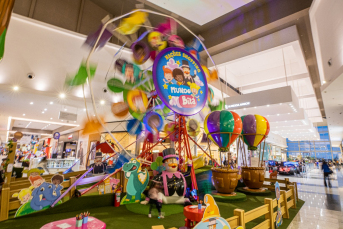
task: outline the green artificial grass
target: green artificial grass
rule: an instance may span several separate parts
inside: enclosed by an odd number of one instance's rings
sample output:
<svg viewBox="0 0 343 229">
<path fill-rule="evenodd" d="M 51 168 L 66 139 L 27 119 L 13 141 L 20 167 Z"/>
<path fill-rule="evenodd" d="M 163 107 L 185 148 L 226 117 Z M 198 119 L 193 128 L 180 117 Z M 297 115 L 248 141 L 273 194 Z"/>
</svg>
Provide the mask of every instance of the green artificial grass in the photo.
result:
<svg viewBox="0 0 343 229">
<path fill-rule="evenodd" d="M 149 204 L 145 205 L 138 203 L 134 204 L 131 204 L 125 205 L 127 210 L 128 210 L 131 212 L 138 214 L 146 215 L 147 216 L 149 212 L 149 208 L 150 206 Z M 162 209 L 161 211 L 165 213 L 165 216 L 168 216 L 176 214 L 181 213 L 183 214 L 183 210 L 184 206 L 183 205 L 171 204 L 164 204 L 163 206 L 162 204 Z M 156 216 L 158 211 L 157 211 L 156 207 L 153 207 L 152 212 L 154 212 Z"/>
<path fill-rule="evenodd" d="M 211 170 L 212 166 L 205 166 L 200 168 L 199 168 L 195 170 L 194 169 L 195 175 L 196 175 L 203 172 L 207 172 L 207 171 Z"/>
<path fill-rule="evenodd" d="M 154 225 L 163 225 L 167 229 L 173 227 L 179 227 L 184 226 L 184 217 L 183 212 L 172 214 L 172 209 L 163 204 L 162 210 L 167 216 L 163 219 L 158 219 L 157 216 L 149 219 L 146 214 L 132 212 L 130 208 L 136 206 L 139 208 L 138 204 L 132 204 L 118 207 L 114 207 L 114 194 L 107 194 L 103 195 L 86 196 L 76 199 L 74 198 L 64 203 L 44 211 L 31 214 L 1 222 L 1 229 L 24 228 L 37 229 L 50 222 L 73 217 L 82 212 L 89 211 L 91 215 L 106 223 L 108 228 L 124 228 L 145 229 L 149 229 Z M 264 198 L 275 198 L 275 194 L 272 193 L 268 196 L 247 196 L 247 200 L 243 202 L 233 203 L 229 203 L 217 202 L 222 217 L 227 218 L 232 217 L 234 209 L 243 209 L 247 212 L 264 204 Z M 290 219 L 283 219 L 283 223 L 280 229 L 286 229 L 301 207 L 305 202 L 299 199 L 296 209 L 289 208 Z M 246 224 L 247 229 L 251 228 L 264 221 L 264 216 L 262 216 Z M 169 209 L 171 212 L 167 212 Z"/>
<path fill-rule="evenodd" d="M 237 202 L 241 202 L 247 200 L 247 198 L 245 194 L 244 193 L 236 192 L 236 195 L 234 196 L 227 196 L 212 194 L 212 195 L 217 202 L 233 203 Z"/>
<path fill-rule="evenodd" d="M 247 195 L 262 196 L 268 196 L 272 193 L 271 192 L 270 190 L 265 190 L 265 192 L 255 192 L 247 190 L 242 187 L 240 187 L 235 190 L 242 193 L 243 193 Z"/>
</svg>

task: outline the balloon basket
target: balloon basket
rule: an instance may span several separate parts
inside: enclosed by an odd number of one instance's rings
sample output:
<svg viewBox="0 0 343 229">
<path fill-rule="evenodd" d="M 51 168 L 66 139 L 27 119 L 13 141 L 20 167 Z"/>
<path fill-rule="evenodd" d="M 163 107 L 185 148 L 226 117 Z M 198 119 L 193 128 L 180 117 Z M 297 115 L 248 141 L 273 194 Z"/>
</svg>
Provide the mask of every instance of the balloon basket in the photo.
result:
<svg viewBox="0 0 343 229">
<path fill-rule="evenodd" d="M 265 178 L 265 168 L 263 167 L 251 167 L 243 166 L 242 168 L 241 166 L 242 172 L 242 176 L 244 184 L 250 189 L 260 189 L 263 185 Z"/>
<path fill-rule="evenodd" d="M 219 148 L 220 154 L 220 165 L 223 170 L 224 166 L 221 159 L 222 157 L 222 153 L 227 153 L 228 155 L 227 159 L 228 157 L 227 165 L 225 165 L 228 171 L 230 167 L 231 168 L 237 168 L 237 159 L 235 164 L 232 160 L 230 164 L 230 161 L 228 160 L 231 160 L 231 155 L 230 148 L 233 142 L 237 139 L 238 139 L 241 133 L 225 132 L 212 132 L 207 134 L 207 138 L 208 146 L 211 153 L 211 147 L 210 140 L 216 144 Z M 227 143 L 226 141 L 223 147 L 222 143 L 223 145 L 223 135 L 228 135 Z M 238 154 L 238 146 L 237 148 L 237 156 Z"/>
<path fill-rule="evenodd" d="M 237 186 L 238 182 L 240 178 L 238 169 L 227 169 L 215 167 L 211 168 L 212 174 L 212 182 L 218 193 L 221 193 L 235 195 L 234 191 Z"/>
</svg>

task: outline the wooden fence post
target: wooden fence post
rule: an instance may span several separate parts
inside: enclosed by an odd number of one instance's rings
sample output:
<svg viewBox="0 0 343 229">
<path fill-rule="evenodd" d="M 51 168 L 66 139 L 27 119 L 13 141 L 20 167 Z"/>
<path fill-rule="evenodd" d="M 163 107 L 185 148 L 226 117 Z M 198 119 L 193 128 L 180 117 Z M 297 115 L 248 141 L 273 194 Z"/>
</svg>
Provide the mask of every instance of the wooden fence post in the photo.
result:
<svg viewBox="0 0 343 229">
<path fill-rule="evenodd" d="M 289 219 L 289 213 L 287 199 L 286 191 L 282 190 L 284 191 L 280 191 L 281 195 L 282 199 L 283 197 L 283 201 L 282 205 L 285 206 L 285 216 L 282 217 L 285 218 Z"/>
<path fill-rule="evenodd" d="M 2 188 L 1 197 L 0 214 L 0 221 L 3 221 L 8 219 L 9 209 L 10 192 L 10 188 L 8 187 L 4 188 Z"/>
<path fill-rule="evenodd" d="M 16 151 L 17 144 L 16 142 L 12 142 L 12 147 L 8 148 L 10 149 L 8 150 L 12 152 L 9 154 L 8 155 L 9 163 L 7 164 L 14 164 L 14 162 Z M 3 187 L 9 187 L 11 181 L 12 173 L 13 172 L 9 172 L 5 171 L 5 184 L 4 182 Z"/>
<path fill-rule="evenodd" d="M 293 204 L 292 208 L 296 209 L 296 197 L 295 190 L 295 186 L 291 185 L 289 185 L 290 189 L 292 193 L 291 198 L 293 200 Z"/>
<path fill-rule="evenodd" d="M 69 192 L 69 199 L 71 199 L 75 192 L 76 188 L 76 186 L 74 186 L 74 188 L 73 186 Z M 69 187 L 72 186 L 75 181 L 76 181 L 76 177 L 74 176 L 69 178 L 69 183 L 70 181 Z"/>
<path fill-rule="evenodd" d="M 275 220 L 273 216 L 274 210 L 273 203 L 273 199 L 269 198 L 265 198 L 264 201 L 265 204 L 268 204 L 268 214 L 265 215 L 265 219 L 270 219 L 270 229 L 274 229 L 275 227 L 274 222 Z"/>
<path fill-rule="evenodd" d="M 243 229 L 245 229 L 245 221 L 244 217 L 245 215 L 245 211 L 240 209 L 235 209 L 234 212 L 234 216 L 238 216 L 238 223 L 239 223 L 238 225 L 243 227 Z"/>
</svg>

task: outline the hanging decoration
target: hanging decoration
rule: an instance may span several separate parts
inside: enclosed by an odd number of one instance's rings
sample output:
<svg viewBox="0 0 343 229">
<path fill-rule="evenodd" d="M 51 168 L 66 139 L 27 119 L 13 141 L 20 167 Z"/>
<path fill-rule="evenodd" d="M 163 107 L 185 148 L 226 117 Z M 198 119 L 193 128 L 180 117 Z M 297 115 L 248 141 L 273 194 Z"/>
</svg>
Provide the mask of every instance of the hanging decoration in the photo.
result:
<svg viewBox="0 0 343 229">
<path fill-rule="evenodd" d="M 179 48 L 168 48 L 160 52 L 154 63 L 153 68 L 153 78 L 156 90 L 159 96 L 163 102 L 168 108 L 181 115 L 189 116 L 198 113 L 203 108 L 206 103 L 207 97 L 207 91 L 208 89 L 205 75 L 201 68 L 199 63 L 191 54 L 184 50 Z M 172 75 L 176 83 L 171 82 L 169 76 L 165 77 L 166 73 L 163 69 L 172 68 Z M 167 85 L 166 81 L 169 82 Z"/>
<path fill-rule="evenodd" d="M 268 120 L 264 117 L 260 115 L 245 115 L 247 116 L 242 116 L 243 128 L 242 134 L 244 134 L 244 142 L 248 145 L 248 149 L 251 150 L 256 150 L 258 145 L 262 142 L 269 133 L 270 129 L 270 126 Z"/>
</svg>

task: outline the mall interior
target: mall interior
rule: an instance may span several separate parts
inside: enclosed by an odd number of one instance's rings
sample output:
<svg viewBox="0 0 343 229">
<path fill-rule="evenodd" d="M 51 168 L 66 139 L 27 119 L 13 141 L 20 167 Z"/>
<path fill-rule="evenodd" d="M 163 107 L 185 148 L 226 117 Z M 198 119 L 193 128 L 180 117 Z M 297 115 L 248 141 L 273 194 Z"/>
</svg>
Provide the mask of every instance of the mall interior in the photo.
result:
<svg viewBox="0 0 343 229">
<path fill-rule="evenodd" d="M 343 228 L 343 117 L 343 0 L 90 0 L 0 0 L 0 228 L 31 228 L 56 229 L 61 228 L 208 229 Z"/>
</svg>

